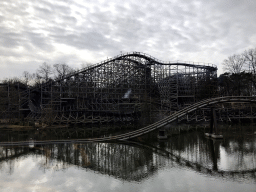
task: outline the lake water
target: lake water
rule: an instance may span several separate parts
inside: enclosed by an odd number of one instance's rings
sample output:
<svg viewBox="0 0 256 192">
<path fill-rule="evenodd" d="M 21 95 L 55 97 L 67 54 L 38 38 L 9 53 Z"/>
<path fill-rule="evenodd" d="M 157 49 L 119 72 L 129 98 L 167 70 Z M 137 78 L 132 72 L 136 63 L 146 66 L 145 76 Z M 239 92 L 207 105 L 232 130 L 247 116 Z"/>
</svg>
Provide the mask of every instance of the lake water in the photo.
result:
<svg viewBox="0 0 256 192">
<path fill-rule="evenodd" d="M 115 191 L 126 192 L 134 191 L 157 192 L 172 191 L 203 191 L 230 191 L 235 192 L 256 191 L 256 142 L 255 127 L 249 126 L 222 126 L 223 140 L 215 140 L 209 139 L 204 136 L 204 129 L 191 130 L 187 132 L 176 133 L 171 135 L 166 141 L 151 140 L 144 138 L 140 138 L 140 142 L 108 143 L 55 143 L 40 145 L 31 142 L 30 146 L 8 145 L 0 145 L 0 191 L 12 192 L 39 191 L 65 191 L 70 192 Z"/>
</svg>

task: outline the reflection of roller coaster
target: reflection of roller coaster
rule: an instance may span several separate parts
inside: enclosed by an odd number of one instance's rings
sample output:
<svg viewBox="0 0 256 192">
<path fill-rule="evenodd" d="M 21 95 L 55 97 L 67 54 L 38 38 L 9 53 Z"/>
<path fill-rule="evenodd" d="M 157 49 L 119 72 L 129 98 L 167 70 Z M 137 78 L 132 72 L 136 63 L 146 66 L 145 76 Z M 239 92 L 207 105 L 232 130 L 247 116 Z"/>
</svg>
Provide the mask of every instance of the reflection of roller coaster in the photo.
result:
<svg viewBox="0 0 256 192">
<path fill-rule="evenodd" d="M 163 110 L 167 111 L 179 109 L 184 106 L 215 95 L 217 88 L 216 84 L 217 72 L 216 66 L 205 65 L 182 62 L 171 62 L 165 63 L 145 54 L 134 52 L 121 55 L 116 57 L 88 67 L 68 75 L 63 78 L 50 81 L 26 90 L 20 90 L 19 97 L 6 92 L 6 102 L 0 103 L 7 113 L 11 113 L 17 117 L 24 117 L 49 124 L 54 123 L 78 123 L 99 122 L 121 121 L 129 119 L 136 119 L 143 113 L 149 114 L 153 111 Z M 6 87 L 5 92 L 12 90 Z"/>
<path fill-rule="evenodd" d="M 160 167 L 171 165 L 185 167 L 205 175 L 233 180 L 238 180 L 244 177 L 253 181 L 256 182 L 256 166 L 246 170 L 241 169 L 233 170 L 222 170 L 218 168 L 219 151 L 217 150 L 219 146 L 206 140 L 194 141 L 192 136 L 188 136 L 183 143 L 177 145 L 173 142 L 166 143 L 166 146 L 158 147 L 151 145 L 132 142 L 126 143 L 81 143 L 73 144 L 69 143 L 42 145 L 35 145 L 34 148 L 22 147 L 0 147 L 0 161 L 13 160 L 20 157 L 24 157 L 29 154 L 39 154 L 45 156 L 49 163 L 54 162 L 49 160 L 56 159 L 55 164 L 51 165 L 43 165 L 46 167 L 57 167 L 60 169 L 64 169 L 68 167 L 68 165 L 76 165 L 80 167 L 98 172 L 98 173 L 110 175 L 123 180 L 130 181 L 140 181 L 154 174 Z M 252 150 L 250 155 L 256 160 Z M 181 151 L 186 151 L 186 153 L 183 157 Z M 200 152 L 193 149 L 200 147 Z"/>
</svg>

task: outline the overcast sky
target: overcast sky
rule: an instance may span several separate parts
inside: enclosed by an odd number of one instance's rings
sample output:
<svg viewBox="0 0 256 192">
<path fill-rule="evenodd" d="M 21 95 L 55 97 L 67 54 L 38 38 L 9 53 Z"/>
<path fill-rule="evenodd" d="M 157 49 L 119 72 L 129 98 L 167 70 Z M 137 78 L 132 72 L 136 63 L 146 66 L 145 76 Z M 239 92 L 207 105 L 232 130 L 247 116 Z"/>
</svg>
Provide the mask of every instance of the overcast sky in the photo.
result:
<svg viewBox="0 0 256 192">
<path fill-rule="evenodd" d="M 250 0 L 160 0 L 154 1 L 147 0 L 143 1 L 139 0 L 116 1 L 106 0 L 20 0 L 0 0 L 0 79 L 9 78 L 15 76 L 21 76 L 23 71 L 35 72 L 39 65 L 45 62 L 49 64 L 63 63 L 68 64 L 75 68 L 80 68 L 82 64 L 93 64 L 122 53 L 135 51 L 149 54 L 164 61 L 172 61 L 176 60 L 212 63 L 217 65 L 220 73 L 222 68 L 221 63 L 227 57 L 236 53 L 241 53 L 247 49 L 256 47 L 256 0 Z"/>
</svg>

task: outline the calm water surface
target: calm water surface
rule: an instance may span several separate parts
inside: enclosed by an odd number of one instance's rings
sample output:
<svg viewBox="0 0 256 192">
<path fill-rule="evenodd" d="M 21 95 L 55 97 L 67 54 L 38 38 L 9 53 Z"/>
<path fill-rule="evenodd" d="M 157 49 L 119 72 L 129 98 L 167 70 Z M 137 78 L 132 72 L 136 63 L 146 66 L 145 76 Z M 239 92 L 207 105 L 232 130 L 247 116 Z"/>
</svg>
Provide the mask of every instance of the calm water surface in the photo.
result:
<svg viewBox="0 0 256 192">
<path fill-rule="evenodd" d="M 172 135 L 168 140 L 161 142 L 155 140 L 150 142 L 146 140 L 141 139 L 142 142 L 114 143 L 66 143 L 41 145 L 19 146 L 0 146 L 0 191 L 4 191 L 8 192 L 15 191 L 68 191 L 120 191 L 124 192 L 133 191 L 146 191 L 144 192 L 166 191 L 256 191 L 256 135 L 252 134 L 256 131 L 254 127 L 241 126 L 239 127 L 227 127 L 223 130 L 224 140 L 218 140 L 207 139 L 204 135 L 203 130 L 191 131 Z"/>
</svg>

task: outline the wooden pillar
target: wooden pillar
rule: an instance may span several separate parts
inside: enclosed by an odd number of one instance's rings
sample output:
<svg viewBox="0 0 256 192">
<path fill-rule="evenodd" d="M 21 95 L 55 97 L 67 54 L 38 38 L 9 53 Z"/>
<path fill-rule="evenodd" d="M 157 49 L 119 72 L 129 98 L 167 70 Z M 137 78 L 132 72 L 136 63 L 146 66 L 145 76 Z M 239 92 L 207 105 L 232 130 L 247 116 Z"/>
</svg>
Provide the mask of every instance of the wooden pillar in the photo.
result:
<svg viewBox="0 0 256 192">
<path fill-rule="evenodd" d="M 212 106 L 211 110 L 211 114 L 210 125 L 210 131 L 209 133 L 205 133 L 206 136 L 211 137 L 216 139 L 217 138 L 223 138 L 223 136 L 218 134 L 220 133 L 219 132 L 217 122 L 216 112 L 214 108 Z"/>
<path fill-rule="evenodd" d="M 211 108 L 210 119 L 210 134 L 214 133 L 213 132 L 213 121 L 214 123 L 213 116 L 213 110 L 215 109 Z"/>
<path fill-rule="evenodd" d="M 211 113 L 210 128 L 210 133 L 212 134 L 213 133 L 218 134 L 219 133 L 218 128 L 216 114 L 216 112 L 214 108 L 211 108 Z"/>
<path fill-rule="evenodd" d="M 158 133 L 158 139 L 167 139 L 167 133 L 165 128 L 161 128 Z"/>
<path fill-rule="evenodd" d="M 217 120 L 216 113 L 215 109 L 213 109 L 213 113 L 212 114 L 213 118 L 213 122 L 215 130 L 215 134 L 218 135 L 219 133 L 218 125 L 217 124 Z"/>
</svg>

